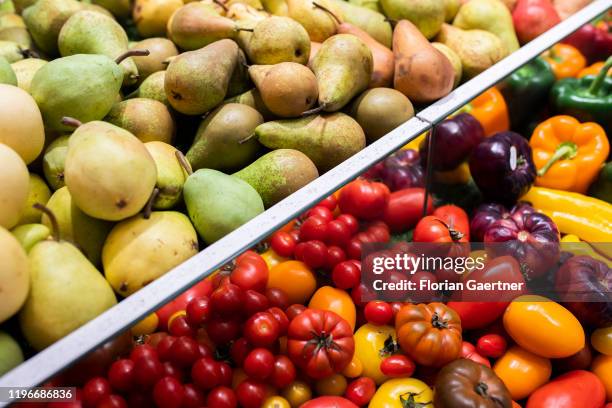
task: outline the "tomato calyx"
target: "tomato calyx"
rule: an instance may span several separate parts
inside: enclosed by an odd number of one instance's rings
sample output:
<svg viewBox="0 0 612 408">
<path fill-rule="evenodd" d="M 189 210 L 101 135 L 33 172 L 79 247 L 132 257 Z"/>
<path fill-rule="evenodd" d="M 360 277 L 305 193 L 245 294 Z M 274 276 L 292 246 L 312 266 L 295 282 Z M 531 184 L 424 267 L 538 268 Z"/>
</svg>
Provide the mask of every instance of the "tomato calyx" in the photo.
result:
<svg viewBox="0 0 612 408">
<path fill-rule="evenodd" d="M 315 345 L 316 347 L 314 353 L 318 353 L 322 349 L 328 350 L 329 349 L 340 351 L 341 349 L 339 345 L 335 342 L 333 338 L 333 334 L 329 333 L 329 334 L 322 330 L 320 334 L 314 331 L 310 331 L 313 338 L 307 341 L 306 345 Z"/>
<path fill-rule="evenodd" d="M 415 396 L 421 395 L 419 393 L 408 392 L 400 395 L 400 403 L 402 404 L 402 408 L 425 408 L 433 403 L 431 401 L 423 403 L 415 401 Z"/>
<path fill-rule="evenodd" d="M 449 235 L 453 241 L 454 242 L 459 242 L 465 235 L 461 232 L 455 229 L 454 229 L 452 224 L 448 224 L 442 220 L 440 219 L 435 219 L 439 222 L 448 230 L 449 234 Z"/>
<path fill-rule="evenodd" d="M 391 335 L 389 335 L 385 340 L 383 346 L 384 347 L 379 350 L 379 354 L 382 358 L 383 357 L 395 354 L 399 351 L 400 347 L 398 343 L 395 341 Z"/>
<path fill-rule="evenodd" d="M 432 327 L 439 329 L 447 329 L 448 327 L 448 322 L 444 320 L 442 320 L 438 314 L 439 313 L 434 313 L 432 316 L 431 323 Z"/>
</svg>

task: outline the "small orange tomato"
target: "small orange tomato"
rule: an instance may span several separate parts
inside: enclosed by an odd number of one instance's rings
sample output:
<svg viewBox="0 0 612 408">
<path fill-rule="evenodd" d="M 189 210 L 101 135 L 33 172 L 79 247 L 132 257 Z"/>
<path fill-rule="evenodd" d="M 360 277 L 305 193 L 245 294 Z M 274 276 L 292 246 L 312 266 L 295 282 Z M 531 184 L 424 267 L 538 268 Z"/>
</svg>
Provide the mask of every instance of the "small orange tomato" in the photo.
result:
<svg viewBox="0 0 612 408">
<path fill-rule="evenodd" d="M 331 311 L 334 312 L 346 320 L 354 331 L 356 320 L 356 309 L 352 299 L 344 290 L 334 288 L 330 286 L 323 286 L 315 292 L 310 301 L 308 307 L 314 309 Z"/>
<path fill-rule="evenodd" d="M 591 343 L 594 348 L 599 352 L 608 356 L 612 356 L 612 326 L 607 326 L 609 327 L 600 328 L 594 331 L 591 336 Z"/>
<path fill-rule="evenodd" d="M 347 366 L 342 372 L 342 374 L 346 377 L 350 378 L 354 378 L 358 377 L 362 374 L 363 370 L 363 365 L 359 358 L 355 355 L 354 355 L 351 361 Z"/>
<path fill-rule="evenodd" d="M 131 327 L 130 331 L 133 336 L 137 336 L 149 334 L 153 333 L 157 328 L 159 321 L 159 319 L 156 313 L 152 313 L 133 326 Z"/>
<path fill-rule="evenodd" d="M 279 264 L 290 260 L 291 259 L 282 257 L 275 252 L 272 248 L 270 248 L 261 254 L 262 259 L 263 258 L 267 265 L 269 270 Z"/>
<path fill-rule="evenodd" d="M 291 408 L 291 406 L 288 401 L 284 398 L 280 396 L 274 396 L 265 400 L 261 408 Z"/>
<path fill-rule="evenodd" d="M 512 401 L 512 408 L 522 408 L 521 405 L 514 401 Z"/>
<path fill-rule="evenodd" d="M 318 380 L 315 384 L 315 390 L 318 395 L 325 396 L 339 396 L 343 395 L 346 389 L 347 385 L 346 379 L 343 375 L 339 374 L 334 374 L 332 376 Z"/>
<path fill-rule="evenodd" d="M 516 298 L 507 308 L 503 317 L 503 323 L 507 332 L 517 344 L 526 350 L 543 357 L 550 358 L 561 358 L 570 356 L 581 350 L 585 344 L 585 335 L 582 325 L 571 312 L 559 304 L 541 296 L 526 295 Z"/>
<path fill-rule="evenodd" d="M 303 304 L 308 301 L 316 289 L 316 279 L 314 274 L 307 265 L 301 262 L 291 260 L 279 264 L 269 270 L 269 277 L 267 286 L 281 289 L 287 294 L 290 304 L 298 303 Z"/>
<path fill-rule="evenodd" d="M 305 382 L 299 381 L 295 381 L 282 390 L 282 396 L 288 401 L 292 408 L 296 408 L 308 401 L 312 398 L 312 393 L 310 387 Z"/>
<path fill-rule="evenodd" d="M 517 346 L 513 346 L 495 363 L 493 369 L 499 378 L 504 382 L 514 400 L 519 400 L 526 397 L 549 380 L 552 370 L 550 360 L 531 353 Z"/>
<path fill-rule="evenodd" d="M 594 360 L 592 364 L 591 371 L 601 380 L 604 385 L 606 392 L 606 399 L 608 402 L 612 402 L 612 356 L 602 355 L 598 355 Z"/>
</svg>

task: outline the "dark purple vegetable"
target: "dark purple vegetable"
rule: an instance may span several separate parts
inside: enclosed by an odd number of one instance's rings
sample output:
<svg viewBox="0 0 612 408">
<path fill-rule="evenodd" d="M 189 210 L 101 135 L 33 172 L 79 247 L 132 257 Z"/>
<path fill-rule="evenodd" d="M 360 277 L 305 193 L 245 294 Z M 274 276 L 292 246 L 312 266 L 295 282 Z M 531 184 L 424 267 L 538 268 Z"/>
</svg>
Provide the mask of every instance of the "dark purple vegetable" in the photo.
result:
<svg viewBox="0 0 612 408">
<path fill-rule="evenodd" d="M 486 203 L 480 205 L 475 211 L 470 224 L 470 236 L 473 241 L 479 242 L 483 241 L 486 230 L 494 221 L 507 217 L 511 214 L 503 205 L 494 203 Z"/>
<path fill-rule="evenodd" d="M 540 277 L 556 264 L 560 255 L 560 243 L 559 232 L 556 225 L 548 216 L 538 213 L 529 205 L 525 203 L 520 203 L 511 210 L 510 214 L 492 222 L 486 229 L 484 235 L 484 239 L 486 250 L 494 256 L 511 255 L 520 263 L 522 272 L 528 280 Z"/>
<path fill-rule="evenodd" d="M 588 256 L 573 256 L 566 261 L 557 272 L 555 282 L 555 288 L 567 308 L 580 320 L 593 326 L 600 327 L 609 326 L 612 322 L 612 269 L 603 262 Z"/>
<path fill-rule="evenodd" d="M 395 191 L 407 188 L 424 186 L 424 171 L 420 164 L 420 159 L 419 154 L 416 150 L 410 149 L 401 150 L 393 154 L 383 161 L 379 162 L 367 171 L 364 175 L 364 178 L 381 180 L 389 187 L 391 191 Z"/>
<path fill-rule="evenodd" d="M 512 204 L 529 189 L 536 177 L 536 170 L 532 158 L 532 152 L 527 140 L 517 133 L 508 131 L 498 133 L 484 140 L 473 150 L 469 163 L 470 171 L 474 181 L 485 197 L 493 201 L 508 204 Z"/>
<path fill-rule="evenodd" d="M 457 167 L 463 162 L 467 160 L 475 147 L 484 139 L 484 131 L 480 122 L 471 115 L 467 113 L 461 113 L 443 121 L 436 127 L 434 148 L 433 155 L 433 169 L 440 171 L 448 171 Z M 421 144 L 419 151 L 425 167 L 428 154 L 430 132 Z"/>
</svg>

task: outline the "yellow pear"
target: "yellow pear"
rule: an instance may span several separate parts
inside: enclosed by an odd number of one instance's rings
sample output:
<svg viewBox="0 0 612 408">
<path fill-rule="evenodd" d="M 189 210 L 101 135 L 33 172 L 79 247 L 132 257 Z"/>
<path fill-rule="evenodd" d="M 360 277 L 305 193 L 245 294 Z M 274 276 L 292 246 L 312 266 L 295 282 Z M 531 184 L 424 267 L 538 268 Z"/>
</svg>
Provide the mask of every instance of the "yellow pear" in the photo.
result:
<svg viewBox="0 0 612 408">
<path fill-rule="evenodd" d="M 133 19 L 136 24 L 137 29 L 141 36 L 146 37 L 165 36 L 167 24 L 170 18 L 175 11 L 183 5 L 183 0 L 136 0 L 133 9 Z"/>
<path fill-rule="evenodd" d="M 35 203 L 46 204 L 51 196 L 51 191 L 43 179 L 36 174 L 30 173 L 29 178 L 29 191 L 27 200 L 20 218 L 17 225 L 29 224 L 34 223 L 39 223 L 41 219 L 41 212 L 32 207 Z"/>
<path fill-rule="evenodd" d="M 0 161 L 2 168 L 0 172 L 0 227 L 11 228 L 17 224 L 23 210 L 28 197 L 29 189 L 29 174 L 26 165 L 18 154 L 8 146 L 0 143 Z"/>
<path fill-rule="evenodd" d="M 17 239 L 8 231 L 0 226 L 0 299 L 0 324 L 16 313 L 22 306 L 27 296 L 30 284 L 27 255 Z"/>
<path fill-rule="evenodd" d="M 28 58 L 13 63 L 11 66 L 17 78 L 18 86 L 20 88 L 29 93 L 31 82 L 34 76 L 39 69 L 47 63 L 47 61 L 41 59 L 33 58 Z"/>
</svg>

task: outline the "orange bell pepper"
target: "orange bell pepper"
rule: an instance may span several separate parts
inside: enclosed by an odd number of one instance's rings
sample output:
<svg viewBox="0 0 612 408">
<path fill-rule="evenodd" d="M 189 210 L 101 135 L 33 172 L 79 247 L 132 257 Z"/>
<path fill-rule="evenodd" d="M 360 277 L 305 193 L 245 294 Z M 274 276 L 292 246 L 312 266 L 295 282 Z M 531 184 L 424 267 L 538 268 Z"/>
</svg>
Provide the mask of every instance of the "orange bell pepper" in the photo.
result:
<svg viewBox="0 0 612 408">
<path fill-rule="evenodd" d="M 499 132 L 509 130 L 509 117 L 507 105 L 504 98 L 499 90 L 495 87 L 491 87 L 462 108 L 461 111 L 471 114 L 480 122 L 483 127 L 485 136 L 487 137 Z"/>
<path fill-rule="evenodd" d="M 578 73 L 577 77 L 580 78 L 591 75 L 592 76 L 596 76 L 601 70 L 604 66 L 605 62 L 601 61 L 593 64 L 583 69 Z M 608 76 L 612 76 L 612 70 L 608 72 Z"/>
<path fill-rule="evenodd" d="M 576 77 L 580 71 L 586 67 L 586 58 L 582 55 L 578 49 L 568 44 L 558 43 L 546 52 L 543 55 L 544 59 L 549 63 L 557 79 Z"/>
<path fill-rule="evenodd" d="M 537 169 L 537 178 L 535 184 L 539 186 L 572 192 L 585 193 L 598 174 L 600 167 L 605 161 L 609 153 L 609 144 L 604 128 L 593 122 L 582 123 L 570 116 L 561 115 L 552 117 L 538 125 L 534 131 L 530 140 L 534 163 Z"/>
</svg>

